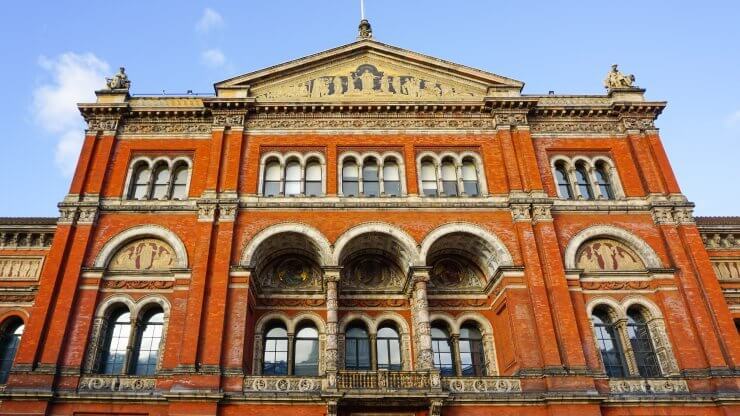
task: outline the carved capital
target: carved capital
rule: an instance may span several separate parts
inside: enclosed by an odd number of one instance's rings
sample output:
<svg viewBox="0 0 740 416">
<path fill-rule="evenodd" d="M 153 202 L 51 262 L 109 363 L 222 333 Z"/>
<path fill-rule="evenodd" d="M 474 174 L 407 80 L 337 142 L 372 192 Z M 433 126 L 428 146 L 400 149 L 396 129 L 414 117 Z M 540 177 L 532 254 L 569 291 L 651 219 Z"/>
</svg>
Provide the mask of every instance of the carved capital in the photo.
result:
<svg viewBox="0 0 740 416">
<path fill-rule="evenodd" d="M 198 212 L 198 221 L 203 222 L 213 222 L 215 218 L 215 214 L 217 207 L 217 203 L 213 202 L 197 202 Z"/>
<path fill-rule="evenodd" d="M 524 221 L 528 222 L 532 220 L 532 211 L 530 205 L 526 204 L 514 204 L 510 206 L 513 219 L 516 222 L 524 222 Z"/>
<path fill-rule="evenodd" d="M 534 223 L 548 221 L 552 221 L 551 209 L 551 205 L 533 205 L 531 213 L 532 213 L 532 218 Z"/>
<path fill-rule="evenodd" d="M 673 215 L 672 208 L 668 207 L 654 207 L 651 212 L 653 217 L 654 222 L 659 225 L 670 225 L 675 224 L 675 220 Z"/>
<path fill-rule="evenodd" d="M 687 225 L 696 224 L 693 215 L 693 208 L 687 207 L 681 207 L 679 208 L 675 208 L 674 212 L 674 216 L 675 220 L 678 224 L 682 224 Z"/>
<path fill-rule="evenodd" d="M 527 125 L 527 117 L 525 113 L 495 113 L 494 116 L 496 127 L 505 126 L 512 126 Z"/>
<path fill-rule="evenodd" d="M 57 222 L 59 224 L 67 224 L 69 225 L 74 224 L 77 218 L 77 208 L 73 206 L 61 206 L 59 208 L 60 214 L 59 218 Z"/>
<path fill-rule="evenodd" d="M 99 211 L 98 207 L 80 207 L 77 222 L 79 224 L 94 224 L 97 219 Z"/>
<path fill-rule="evenodd" d="M 219 204 L 219 221 L 234 221 L 238 210 L 238 204 Z"/>
</svg>

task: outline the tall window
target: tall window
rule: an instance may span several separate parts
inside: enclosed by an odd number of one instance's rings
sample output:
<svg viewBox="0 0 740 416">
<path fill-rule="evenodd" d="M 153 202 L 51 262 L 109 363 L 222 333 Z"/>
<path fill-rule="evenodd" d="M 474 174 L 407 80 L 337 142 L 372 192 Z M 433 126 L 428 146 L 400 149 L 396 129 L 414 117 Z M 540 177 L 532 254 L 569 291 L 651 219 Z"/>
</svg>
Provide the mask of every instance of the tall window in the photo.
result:
<svg viewBox="0 0 740 416">
<path fill-rule="evenodd" d="M 298 161 L 293 160 L 287 163 L 285 170 L 285 196 L 300 195 L 301 191 L 301 167 Z"/>
<path fill-rule="evenodd" d="M 627 312 L 627 331 L 637 365 L 640 376 L 645 377 L 660 377 L 661 373 L 660 368 L 645 318 L 639 310 L 632 308 Z"/>
<path fill-rule="evenodd" d="M 379 329 L 377 335 L 377 365 L 379 369 L 398 370 L 402 369 L 401 358 L 400 339 L 398 333 L 392 327 L 384 326 Z"/>
<path fill-rule="evenodd" d="M 280 164 L 277 160 L 273 160 L 268 163 L 265 168 L 264 178 L 263 183 L 263 195 L 268 196 L 277 196 L 280 194 L 281 174 L 281 169 Z"/>
<path fill-rule="evenodd" d="M 16 318 L 11 318 L 12 320 L 6 323 L 5 326 L 0 334 L 0 384 L 6 383 L 22 336 L 24 330 L 24 326 L 23 322 Z"/>
<path fill-rule="evenodd" d="M 111 315 L 108 325 L 108 329 L 102 362 L 102 374 L 118 374 L 125 373 L 126 358 L 129 340 L 131 333 L 131 313 L 127 310 L 120 310 Z"/>
<path fill-rule="evenodd" d="M 379 170 L 378 165 L 375 159 L 369 158 L 364 161 L 362 170 L 363 182 L 363 193 L 365 196 L 376 197 L 380 195 L 379 178 Z"/>
<path fill-rule="evenodd" d="M 143 200 L 148 198 L 150 177 L 151 177 L 151 170 L 149 166 L 144 163 L 140 163 L 134 172 L 134 178 L 130 195 L 131 195 L 132 199 Z"/>
<path fill-rule="evenodd" d="M 153 309 L 146 314 L 138 330 L 137 343 L 135 350 L 135 369 L 134 373 L 137 375 L 151 375 L 156 373 L 157 366 L 159 355 L 159 349 L 162 337 L 164 321 L 164 313 L 158 309 Z"/>
<path fill-rule="evenodd" d="M 602 196 L 607 199 L 614 199 L 614 195 L 609 177 L 608 171 L 605 163 L 601 162 L 596 166 L 595 173 L 596 179 L 599 190 Z"/>
<path fill-rule="evenodd" d="M 576 167 L 575 173 L 576 175 L 576 181 L 579 192 L 582 197 L 590 200 L 594 198 L 593 193 L 586 168 L 581 162 Z"/>
<path fill-rule="evenodd" d="M 439 370 L 441 375 L 446 376 L 450 376 L 455 374 L 452 353 L 450 338 L 446 330 L 440 327 L 432 326 L 431 331 L 433 358 L 434 366 Z"/>
<path fill-rule="evenodd" d="M 422 161 L 421 167 L 421 171 L 422 191 L 425 196 L 437 196 L 438 191 L 438 187 L 436 169 L 435 165 L 430 160 Z"/>
<path fill-rule="evenodd" d="M 185 164 L 180 164 L 175 168 L 173 176 L 172 195 L 172 199 L 179 200 L 183 200 L 187 199 L 187 194 L 188 166 Z"/>
<path fill-rule="evenodd" d="M 163 199 L 167 198 L 170 176 L 170 171 L 166 164 L 160 164 L 155 170 L 154 177 L 154 181 L 152 193 L 152 198 L 156 200 Z"/>
<path fill-rule="evenodd" d="M 573 193 L 566 169 L 562 162 L 559 162 L 555 168 L 555 177 L 558 188 L 559 196 L 564 199 L 573 199 Z"/>
<path fill-rule="evenodd" d="M 591 318 L 594 328 L 597 343 L 600 350 L 606 373 L 610 377 L 623 377 L 628 373 L 626 368 L 624 356 L 616 334 L 616 330 L 615 326 L 606 309 L 596 309 L 593 313 Z"/>
<path fill-rule="evenodd" d="M 345 337 L 345 368 L 349 370 L 369 370 L 371 366 L 370 347 L 368 333 L 365 328 L 358 325 L 350 327 L 346 332 Z"/>
<path fill-rule="evenodd" d="M 386 195 L 391 196 L 401 196 L 401 190 L 400 173 L 398 164 L 393 160 L 386 160 L 383 167 L 383 179 L 384 191 Z"/>
<path fill-rule="evenodd" d="M 266 335 L 265 342 L 262 373 L 265 375 L 288 375 L 288 338 L 286 328 L 278 326 L 269 330 Z"/>
<path fill-rule="evenodd" d="M 463 188 L 466 195 L 471 196 L 478 196 L 480 192 L 479 189 L 478 177 L 476 167 L 474 162 L 469 159 L 464 159 L 462 166 L 462 172 Z"/>
<path fill-rule="evenodd" d="M 314 376 L 318 375 L 319 357 L 319 350 L 318 331 L 313 327 L 305 327 L 298 331 L 295 340 L 294 365 L 294 375 L 310 376 Z"/>
<path fill-rule="evenodd" d="M 305 194 L 308 196 L 319 196 L 323 194 L 322 177 L 322 171 L 321 164 L 316 160 L 311 160 L 306 164 L 305 181 Z"/>
<path fill-rule="evenodd" d="M 448 196 L 458 196 L 458 190 L 457 175 L 456 168 L 452 160 L 446 158 L 442 163 L 441 167 L 442 185 L 442 190 L 443 195 Z"/>
<path fill-rule="evenodd" d="M 480 331 L 473 326 L 467 325 L 462 327 L 460 331 L 459 344 L 461 371 L 462 376 L 481 376 L 485 375 L 485 362 L 483 348 L 482 337 Z"/>
<path fill-rule="evenodd" d="M 342 194 L 345 196 L 359 196 L 359 179 L 358 166 L 354 160 L 350 159 L 345 161 L 342 168 Z"/>
</svg>

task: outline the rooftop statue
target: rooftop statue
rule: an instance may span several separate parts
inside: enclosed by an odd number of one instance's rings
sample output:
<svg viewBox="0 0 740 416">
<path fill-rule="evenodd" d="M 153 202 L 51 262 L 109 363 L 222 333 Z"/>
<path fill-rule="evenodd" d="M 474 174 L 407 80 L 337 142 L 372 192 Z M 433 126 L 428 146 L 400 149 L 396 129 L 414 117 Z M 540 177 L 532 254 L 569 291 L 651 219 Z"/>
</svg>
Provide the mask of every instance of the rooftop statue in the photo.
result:
<svg viewBox="0 0 740 416">
<path fill-rule="evenodd" d="M 106 84 L 108 88 L 112 90 L 119 89 L 124 89 L 128 90 L 131 85 L 131 81 L 129 80 L 124 67 L 120 67 L 118 72 L 114 76 L 110 78 L 106 78 Z"/>
<path fill-rule="evenodd" d="M 618 70 L 618 65 L 613 63 L 611 71 L 608 74 L 604 81 L 605 88 L 608 89 L 633 88 L 637 88 L 633 84 L 635 80 L 635 76 L 631 74 L 624 74 Z"/>
</svg>

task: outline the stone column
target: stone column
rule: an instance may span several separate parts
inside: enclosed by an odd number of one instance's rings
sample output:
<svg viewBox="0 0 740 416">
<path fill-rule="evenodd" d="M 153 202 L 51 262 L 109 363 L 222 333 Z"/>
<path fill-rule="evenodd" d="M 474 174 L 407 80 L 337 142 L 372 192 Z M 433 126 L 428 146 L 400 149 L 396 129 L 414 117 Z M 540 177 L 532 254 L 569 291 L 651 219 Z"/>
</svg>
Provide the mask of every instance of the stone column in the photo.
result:
<svg viewBox="0 0 740 416">
<path fill-rule="evenodd" d="M 462 376 L 462 362 L 460 354 L 459 334 L 451 334 L 450 339 L 452 355 L 453 355 L 453 366 L 454 366 L 453 370 L 456 376 Z"/>
<path fill-rule="evenodd" d="M 417 357 L 416 355 L 415 370 L 429 370 L 433 368 L 433 361 L 431 335 L 427 295 L 427 284 L 429 280 L 429 267 L 414 267 L 412 270 L 413 288 L 411 304 L 414 335 Z"/>
<path fill-rule="evenodd" d="M 338 366 L 338 284 L 340 277 L 340 272 L 341 268 L 337 267 L 333 268 L 324 268 L 324 279 L 326 286 L 326 341 L 325 366 L 329 389 L 336 389 L 336 373 Z"/>
</svg>

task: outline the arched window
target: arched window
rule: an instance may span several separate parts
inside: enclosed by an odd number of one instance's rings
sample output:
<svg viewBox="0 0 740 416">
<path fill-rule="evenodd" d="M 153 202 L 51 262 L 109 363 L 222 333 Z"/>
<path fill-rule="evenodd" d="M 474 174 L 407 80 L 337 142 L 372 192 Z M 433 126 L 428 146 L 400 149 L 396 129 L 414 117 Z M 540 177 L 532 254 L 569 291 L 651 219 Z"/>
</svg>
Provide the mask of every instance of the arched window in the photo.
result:
<svg viewBox="0 0 740 416">
<path fill-rule="evenodd" d="M 435 166 L 432 161 L 428 160 L 424 160 L 421 164 L 421 171 L 422 191 L 424 196 L 437 196 L 438 192 L 438 187 L 436 170 Z"/>
<path fill-rule="evenodd" d="M 463 161 L 462 168 L 462 172 L 463 188 L 466 195 L 471 196 L 478 196 L 480 193 L 478 180 L 478 176 L 476 166 L 473 160 L 468 158 Z"/>
<path fill-rule="evenodd" d="M 351 326 L 346 332 L 345 337 L 345 368 L 349 370 L 369 370 L 371 366 L 370 345 L 368 333 L 366 329 L 359 325 Z"/>
<path fill-rule="evenodd" d="M 617 336 L 617 330 L 615 324 L 609 315 L 609 311 L 603 308 L 600 308 L 593 311 L 591 318 L 593 325 L 597 343 L 600 350 L 606 373 L 610 377 L 624 377 L 628 372 L 626 368 L 624 356 L 621 346 Z"/>
<path fill-rule="evenodd" d="M 151 169 L 146 163 L 140 163 L 137 167 L 134 172 L 131 190 L 128 197 L 131 199 L 141 200 L 148 199 L 149 189 L 149 185 L 151 177 Z"/>
<path fill-rule="evenodd" d="M 359 196 L 359 179 L 358 166 L 353 159 L 348 159 L 350 160 L 345 160 L 342 169 L 342 194 L 345 196 Z"/>
<path fill-rule="evenodd" d="M 566 169 L 562 162 L 558 162 L 555 167 L 555 177 L 558 188 L 558 192 L 561 199 L 574 199 L 573 193 Z"/>
<path fill-rule="evenodd" d="M 318 160 L 312 159 L 306 164 L 305 183 L 305 194 L 309 196 L 319 196 L 323 194 L 322 167 Z"/>
<path fill-rule="evenodd" d="M 187 199 L 188 170 L 189 170 L 188 166 L 182 162 L 174 169 L 172 191 L 172 199 L 177 200 L 183 200 Z"/>
<path fill-rule="evenodd" d="M 451 159 L 444 159 L 441 166 L 442 186 L 443 195 L 448 196 L 458 196 L 458 187 L 456 167 Z"/>
<path fill-rule="evenodd" d="M 661 377 L 661 372 L 657 357 L 649 331 L 648 326 L 643 313 L 635 308 L 631 308 L 627 314 L 627 330 L 630 342 L 640 376 L 648 378 L 651 377 Z"/>
<path fill-rule="evenodd" d="M 378 330 L 376 343 L 377 345 L 377 368 L 382 369 L 393 370 L 397 371 L 402 369 L 400 340 L 398 332 L 393 328 L 389 326 L 383 326 Z"/>
<path fill-rule="evenodd" d="M 614 199 L 614 195 L 607 167 L 604 162 L 599 162 L 596 167 L 595 171 L 595 175 L 598 187 L 601 194 L 604 198 L 609 199 Z"/>
<path fill-rule="evenodd" d="M 11 320 L 5 324 L 1 334 L 0 332 L 0 384 L 6 383 L 23 333 L 24 329 L 24 323 L 19 319 L 15 318 L 11 318 Z"/>
<path fill-rule="evenodd" d="M 281 169 L 280 164 L 277 160 L 273 160 L 268 162 L 265 168 L 263 182 L 263 196 L 278 196 L 280 193 L 281 173 Z"/>
<path fill-rule="evenodd" d="M 465 325 L 460 330 L 459 345 L 461 372 L 462 376 L 485 376 L 485 359 L 481 333 L 475 326 L 469 325 Z"/>
<path fill-rule="evenodd" d="M 101 370 L 103 374 L 121 374 L 126 372 L 126 358 L 131 331 L 131 315 L 128 310 L 122 309 L 112 314 L 109 320 L 106 340 L 101 361 L 102 363 Z"/>
<path fill-rule="evenodd" d="M 586 168 L 583 163 L 579 163 L 576 167 L 575 173 L 576 175 L 576 181 L 579 192 L 582 197 L 590 200 L 594 198 L 593 193 Z"/>
<path fill-rule="evenodd" d="M 154 178 L 154 182 L 152 192 L 152 199 L 159 200 L 167 198 L 170 179 L 170 171 L 167 165 L 163 164 L 159 164 L 155 169 Z"/>
<path fill-rule="evenodd" d="M 401 196 L 401 189 L 400 174 L 399 167 L 395 160 L 386 160 L 383 167 L 383 177 L 384 193 L 389 196 Z"/>
<path fill-rule="evenodd" d="M 141 323 L 138 330 L 137 343 L 134 349 L 135 353 L 135 366 L 134 373 L 137 375 L 151 375 L 156 373 L 159 356 L 159 349 L 162 338 L 164 321 L 164 314 L 160 309 L 156 308 L 147 313 Z"/>
<path fill-rule="evenodd" d="M 434 366 L 439 370 L 441 375 L 446 376 L 450 376 L 455 375 L 450 337 L 446 330 L 438 326 L 432 326 L 431 330 L 431 334 Z"/>
<path fill-rule="evenodd" d="M 301 191 L 301 167 L 299 161 L 294 160 L 287 163 L 285 170 L 285 196 L 300 195 Z"/>
<path fill-rule="evenodd" d="M 379 173 L 377 161 L 373 158 L 369 158 L 364 161 L 362 171 L 363 189 L 363 193 L 365 196 L 376 197 L 380 195 L 379 178 Z"/>
<path fill-rule="evenodd" d="M 265 338 L 265 345 L 264 349 L 262 375 L 288 375 L 288 337 L 286 327 L 279 326 L 275 326 L 268 331 Z"/>
<path fill-rule="evenodd" d="M 318 332 L 313 326 L 308 326 L 298 330 L 295 340 L 294 363 L 293 375 L 310 376 L 314 376 L 318 375 L 319 361 L 319 349 Z"/>
</svg>

